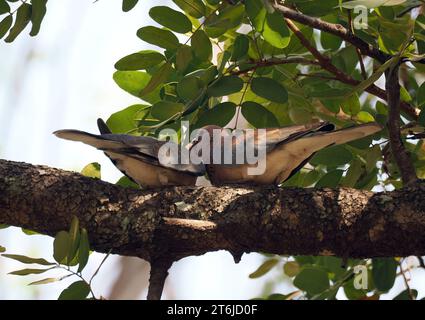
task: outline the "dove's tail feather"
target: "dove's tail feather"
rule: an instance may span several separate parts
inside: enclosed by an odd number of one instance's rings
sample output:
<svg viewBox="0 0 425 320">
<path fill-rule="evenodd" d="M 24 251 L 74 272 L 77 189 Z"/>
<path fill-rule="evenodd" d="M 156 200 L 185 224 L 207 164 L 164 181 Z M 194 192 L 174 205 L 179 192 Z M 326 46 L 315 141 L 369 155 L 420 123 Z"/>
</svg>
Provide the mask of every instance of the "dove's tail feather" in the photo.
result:
<svg viewBox="0 0 425 320">
<path fill-rule="evenodd" d="M 353 127 L 345 128 L 329 132 L 320 132 L 313 135 L 312 138 L 318 137 L 322 137 L 326 137 L 336 145 L 346 143 L 372 135 L 382 130 L 382 128 L 379 124 L 375 123 L 369 123 L 365 124 L 359 125 Z"/>
<path fill-rule="evenodd" d="M 112 132 L 108 126 L 103 120 L 104 119 L 98 118 L 97 121 L 98 128 L 100 133 L 103 134 L 111 134 Z"/>
<path fill-rule="evenodd" d="M 337 130 L 329 132 L 316 132 L 309 136 L 300 139 L 294 142 L 298 145 L 297 148 L 303 148 L 315 152 L 332 145 L 337 145 L 342 144 L 363 138 L 369 136 L 378 132 L 382 130 L 382 127 L 376 123 L 368 123 L 348 128 L 344 128 Z"/>
<path fill-rule="evenodd" d="M 97 135 L 92 134 L 82 131 L 70 129 L 63 130 L 58 130 L 53 133 L 59 138 L 74 141 L 82 142 L 86 144 L 101 150 L 111 150 L 123 148 L 123 144 L 121 142 L 109 140 Z"/>
</svg>

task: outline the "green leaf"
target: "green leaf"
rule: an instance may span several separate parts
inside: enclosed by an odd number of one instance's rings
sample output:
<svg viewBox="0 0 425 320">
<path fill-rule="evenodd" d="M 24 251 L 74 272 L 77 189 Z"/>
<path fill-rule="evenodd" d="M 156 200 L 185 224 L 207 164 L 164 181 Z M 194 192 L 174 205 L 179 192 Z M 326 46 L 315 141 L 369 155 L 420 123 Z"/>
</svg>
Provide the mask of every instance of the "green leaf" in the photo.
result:
<svg viewBox="0 0 425 320">
<path fill-rule="evenodd" d="M 325 165 L 331 167 L 339 166 L 347 164 L 354 158 L 352 154 L 346 147 L 339 145 L 338 146 L 334 146 L 326 148 L 316 153 L 314 157 L 310 161 L 311 164 L 315 166 L 320 165 Z"/>
<path fill-rule="evenodd" d="M 189 14 L 191 16 L 198 19 L 204 16 L 205 14 L 205 6 L 202 0 L 173 0 L 173 2 L 185 12 Z"/>
<path fill-rule="evenodd" d="M 108 126 L 113 133 L 126 133 L 136 128 L 137 127 L 137 123 L 135 120 L 138 114 L 142 112 L 142 110 L 147 110 L 145 109 L 149 107 L 147 105 L 137 104 L 128 107 L 118 112 L 112 114 L 106 122 Z"/>
<path fill-rule="evenodd" d="M 246 0 L 245 3 L 245 10 L 248 16 L 254 27 L 257 31 L 261 33 L 263 30 L 267 12 L 266 8 L 263 5 L 262 1 L 254 0 Z"/>
<path fill-rule="evenodd" d="M 236 104 L 229 102 L 224 102 L 219 104 L 218 104 L 212 108 L 203 113 L 202 114 L 196 124 L 197 127 L 201 127 L 212 124 L 224 127 L 231 121 L 235 114 L 236 110 Z"/>
<path fill-rule="evenodd" d="M 46 260 L 42 258 L 33 258 L 21 255 L 7 254 L 2 254 L 3 257 L 15 260 L 25 264 L 36 264 L 48 266 L 51 265 L 55 265 L 55 263 L 49 262 Z"/>
<path fill-rule="evenodd" d="M 115 65 L 115 69 L 122 71 L 132 71 L 146 69 L 157 65 L 166 59 L 164 56 L 158 52 L 151 50 L 144 50 L 124 57 L 118 61 Z"/>
<path fill-rule="evenodd" d="M 21 229 L 24 234 L 31 236 L 34 235 L 39 235 L 40 233 L 30 230 L 22 228 Z"/>
<path fill-rule="evenodd" d="M 300 271 L 300 265 L 295 261 L 290 261 L 284 264 L 284 273 L 289 277 L 295 277 Z"/>
<path fill-rule="evenodd" d="M 231 76 L 224 76 L 222 77 L 211 85 L 208 89 L 208 94 L 213 97 L 220 97 L 228 95 L 237 92 L 241 91 L 243 87 L 243 80 L 238 77 L 239 76 L 233 75 L 229 75 Z"/>
<path fill-rule="evenodd" d="M 72 283 L 69 287 L 64 290 L 63 290 L 58 299 L 59 300 L 82 300 L 86 299 L 90 292 L 90 286 L 84 281 L 79 281 Z"/>
<path fill-rule="evenodd" d="M 140 189 L 140 186 L 128 178 L 129 177 L 124 176 L 120 178 L 115 184 L 119 186 L 127 188 Z"/>
<path fill-rule="evenodd" d="M 41 25 L 47 10 L 46 9 L 47 0 L 33 0 L 31 1 L 32 7 L 31 20 L 32 24 L 32 28 L 30 34 L 32 36 L 36 36 L 39 32 Z"/>
<path fill-rule="evenodd" d="M 87 177 L 95 178 L 97 179 L 101 179 L 101 166 L 99 163 L 95 162 L 87 165 L 82 169 L 81 174 Z"/>
<path fill-rule="evenodd" d="M 80 237 L 80 232 L 79 221 L 77 217 L 73 215 L 72 219 L 69 232 L 69 237 L 70 241 L 69 242 L 69 246 L 67 258 L 68 264 L 69 265 L 76 255 L 77 251 L 79 247 Z"/>
<path fill-rule="evenodd" d="M 311 122 L 312 116 L 312 112 L 309 110 L 303 107 L 293 107 L 289 109 L 289 113 L 288 114 L 291 120 L 296 124 L 306 124 Z"/>
<path fill-rule="evenodd" d="M 131 10 L 137 5 L 138 1 L 139 0 L 123 0 L 122 6 L 122 10 L 125 12 L 127 12 Z"/>
<path fill-rule="evenodd" d="M 6 0 L 0 0 L 0 15 L 5 13 L 9 13 L 10 11 L 10 7 L 8 3 L 7 4 Z"/>
<path fill-rule="evenodd" d="M 259 266 L 257 270 L 249 275 L 249 278 L 253 279 L 258 278 L 268 273 L 272 268 L 278 264 L 279 260 L 277 259 L 270 259 L 266 261 L 261 265 Z"/>
<path fill-rule="evenodd" d="M 349 115 L 354 116 L 358 114 L 360 112 L 361 108 L 359 97 L 357 93 L 356 93 L 352 95 L 342 103 L 342 108 L 344 112 L 345 113 Z"/>
<path fill-rule="evenodd" d="M 203 30 L 199 29 L 192 36 L 191 40 L 191 44 L 194 54 L 199 60 L 204 61 L 210 61 L 212 56 L 212 45 L 210 40 Z"/>
<path fill-rule="evenodd" d="M 246 35 L 240 34 L 238 34 L 234 41 L 233 46 L 231 59 L 232 61 L 236 61 L 243 57 L 247 54 L 249 47 L 249 39 Z"/>
<path fill-rule="evenodd" d="M 78 254 L 78 261 L 79 263 L 78 272 L 80 272 L 84 269 L 87 264 L 89 257 L 90 251 L 90 247 L 87 230 L 85 228 L 81 228 L 80 240 Z"/>
<path fill-rule="evenodd" d="M 2 246 L 0 246 L 0 253 L 2 253 L 6 251 L 6 248 Z"/>
<path fill-rule="evenodd" d="M 275 11 L 275 12 L 271 14 L 267 14 L 262 34 L 265 40 L 273 46 L 281 49 L 287 47 L 290 41 L 290 33 L 285 21 L 282 16 L 279 12 Z"/>
<path fill-rule="evenodd" d="M 331 50 L 337 50 L 341 47 L 342 41 L 342 39 L 338 37 L 333 35 L 326 32 L 321 32 L 320 35 L 320 40 L 322 45 L 324 49 Z"/>
<path fill-rule="evenodd" d="M 418 106 L 422 107 L 423 106 L 425 105 L 425 81 L 419 88 L 417 92 L 417 100 Z M 0 33 L 0 38 L 1 36 L 1 31 Z"/>
<path fill-rule="evenodd" d="M 15 22 L 8 35 L 4 41 L 9 43 L 14 41 L 19 34 L 23 31 L 30 21 L 31 19 L 31 14 L 32 8 L 30 4 L 24 3 L 18 8 L 16 16 Z"/>
<path fill-rule="evenodd" d="M 162 84 L 167 80 L 173 69 L 171 63 L 168 62 L 161 66 L 158 71 L 154 73 L 148 84 L 142 90 L 139 94 L 141 98 L 142 97 L 150 93 L 155 90 L 158 86 Z"/>
<path fill-rule="evenodd" d="M 40 280 L 29 283 L 28 285 L 39 285 L 51 283 L 56 282 L 60 280 L 59 278 L 46 278 L 41 280 Z"/>
<path fill-rule="evenodd" d="M 343 170 L 334 170 L 327 173 L 316 183 L 315 188 L 333 188 L 337 186 L 341 180 L 344 172 Z"/>
<path fill-rule="evenodd" d="M 364 123 L 374 122 L 375 120 L 373 116 L 368 112 L 364 111 L 360 111 L 356 116 L 356 119 L 361 122 Z"/>
<path fill-rule="evenodd" d="M 382 6 L 394 6 L 402 4 L 407 1 L 405 0 L 355 0 L 351 1 L 345 2 L 341 4 L 342 7 L 348 9 L 353 9 L 357 7 L 358 6 L 363 6 L 370 9 L 375 8 Z"/>
<path fill-rule="evenodd" d="M 386 292 L 390 290 L 393 286 L 396 278 L 398 263 L 394 258 L 373 258 L 372 261 L 372 273 L 373 281 L 377 289 L 382 292 Z"/>
<path fill-rule="evenodd" d="M 362 163 L 358 158 L 354 158 L 350 163 L 350 166 L 345 177 L 343 178 L 342 183 L 343 186 L 353 188 L 361 176 L 363 172 L 362 167 Z"/>
<path fill-rule="evenodd" d="M 178 48 L 179 42 L 178 38 L 170 31 L 151 26 L 141 27 L 137 32 L 137 36 L 144 41 L 168 50 L 174 50 Z"/>
<path fill-rule="evenodd" d="M 7 15 L 0 23 L 0 39 L 3 38 L 12 25 L 13 21 L 13 17 L 11 15 Z"/>
<path fill-rule="evenodd" d="M 424 127 L 425 127 L 425 109 L 424 109 L 422 110 L 421 111 L 419 115 L 418 122 L 419 126 L 420 125 Z"/>
<path fill-rule="evenodd" d="M 53 247 L 54 245 L 54 253 L 53 255 L 55 260 L 59 263 L 61 263 L 65 262 L 65 258 L 67 257 L 69 248 L 70 240 L 70 236 L 68 232 L 64 231 L 59 231 L 61 232 L 58 232 L 54 240 Z"/>
<path fill-rule="evenodd" d="M 261 105 L 255 102 L 247 101 L 242 104 L 241 110 L 242 114 L 249 123 L 256 128 L 278 127 L 279 123 L 274 114 L 272 113 Z"/>
<path fill-rule="evenodd" d="M 173 31 L 180 33 L 186 33 L 192 30 L 192 24 L 190 20 L 182 13 L 178 11 L 172 9 L 166 6 L 157 6 L 150 9 L 149 14 L 151 18 L 159 24 Z"/>
<path fill-rule="evenodd" d="M 407 289 L 403 291 L 395 297 L 394 296 L 393 300 L 412 300 L 411 294 L 415 300 L 416 298 L 417 300 L 418 292 L 418 291 L 414 289 L 412 289 L 410 293 L 408 289 Z"/>
<path fill-rule="evenodd" d="M 187 75 L 189 76 L 184 77 L 177 85 L 176 89 L 178 96 L 182 99 L 186 101 L 190 101 L 196 98 L 199 94 L 204 85 L 200 79 L 194 76 L 193 76 Z"/>
<path fill-rule="evenodd" d="M 193 58 L 192 55 L 192 48 L 186 45 L 180 45 L 176 53 L 176 67 L 179 72 L 184 73 L 191 62 Z"/>
<path fill-rule="evenodd" d="M 48 268 L 46 269 L 23 269 L 15 271 L 8 273 L 11 275 L 15 275 L 24 276 L 32 274 L 40 274 L 52 269 L 53 268 Z"/>
<path fill-rule="evenodd" d="M 288 99 L 288 92 L 280 83 L 273 79 L 264 77 L 257 77 L 252 79 L 251 86 L 252 91 L 257 95 L 264 98 L 274 102 L 281 103 L 286 103 Z"/>
<path fill-rule="evenodd" d="M 162 101 L 155 104 L 151 107 L 151 114 L 154 118 L 159 120 L 162 121 L 168 119 L 177 114 L 183 112 L 185 105 L 181 103 L 179 103 L 168 101 Z"/>
<path fill-rule="evenodd" d="M 294 286 L 306 292 L 311 295 L 315 295 L 321 293 L 329 288 L 329 281 L 327 272 L 319 268 L 310 267 L 306 266 L 301 271 L 296 277 L 293 282 Z"/>
<path fill-rule="evenodd" d="M 114 73 L 113 78 L 119 87 L 129 93 L 137 97 L 140 97 L 140 93 L 147 85 L 152 78 L 149 74 L 145 72 L 133 71 L 118 71 Z M 144 100 L 150 103 L 154 103 L 160 100 L 159 89 L 143 97 L 143 101 Z"/>
</svg>

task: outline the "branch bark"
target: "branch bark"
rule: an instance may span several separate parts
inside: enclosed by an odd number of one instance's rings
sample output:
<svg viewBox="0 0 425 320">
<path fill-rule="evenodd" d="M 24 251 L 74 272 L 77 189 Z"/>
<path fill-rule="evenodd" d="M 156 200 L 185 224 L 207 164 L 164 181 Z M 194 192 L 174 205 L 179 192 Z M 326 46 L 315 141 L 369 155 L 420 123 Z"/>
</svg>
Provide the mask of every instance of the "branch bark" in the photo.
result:
<svg viewBox="0 0 425 320">
<path fill-rule="evenodd" d="M 387 100 L 389 108 L 388 121 L 387 125 L 389 134 L 391 150 L 401 174 L 403 183 L 406 184 L 414 183 L 418 179 L 416 173 L 415 168 L 413 164 L 408 151 L 404 145 L 401 137 L 400 128 L 401 123 L 400 118 L 400 93 L 399 70 L 399 64 L 394 67 L 389 69 L 386 74 L 386 82 Z"/>
<path fill-rule="evenodd" d="M 249 188 L 180 187 L 146 191 L 127 189 L 74 173 L 47 167 L 0 160 L 0 223 L 22 227 L 50 235 L 68 228 L 72 215 L 77 215 L 82 226 L 87 227 L 93 249 L 99 251 L 139 257 L 149 261 L 166 257 L 171 262 L 185 257 L 222 249 L 239 254 L 243 252 L 265 252 L 287 255 L 309 255 L 332 254 L 339 256 L 363 257 L 425 255 L 425 182 L 418 182 L 404 189 L 386 193 L 375 193 L 351 189 L 301 189 L 297 188 L 281 189 L 273 187 Z"/>
<path fill-rule="evenodd" d="M 54 236 L 58 231 L 68 229 L 73 214 L 78 217 L 81 225 L 88 230 L 91 246 L 95 251 L 140 257 L 152 263 L 149 299 L 159 299 L 169 267 L 173 262 L 185 257 L 218 250 L 228 250 L 238 262 L 244 252 L 265 252 L 283 255 L 332 255 L 357 258 L 370 257 L 425 255 L 425 182 L 420 181 L 400 190 L 377 194 L 370 192 L 344 188 L 336 189 L 312 189 L 264 187 L 253 188 L 178 187 L 144 191 L 124 188 L 74 173 L 47 167 L 0 160 L 0 223 L 21 227 Z"/>
</svg>

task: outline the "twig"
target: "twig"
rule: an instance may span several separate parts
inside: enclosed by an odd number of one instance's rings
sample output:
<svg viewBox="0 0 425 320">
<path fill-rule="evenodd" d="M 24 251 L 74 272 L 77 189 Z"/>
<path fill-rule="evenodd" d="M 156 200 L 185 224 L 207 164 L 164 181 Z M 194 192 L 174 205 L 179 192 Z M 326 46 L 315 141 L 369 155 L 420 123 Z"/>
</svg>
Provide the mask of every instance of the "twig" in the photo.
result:
<svg viewBox="0 0 425 320">
<path fill-rule="evenodd" d="M 249 73 L 249 72 L 262 67 L 273 66 L 278 65 L 293 64 L 316 65 L 320 65 L 318 61 L 308 59 L 304 58 L 294 57 L 292 58 L 290 57 L 286 58 L 274 58 L 263 60 L 252 60 L 247 63 L 253 66 L 240 70 L 228 72 L 233 75 L 240 75 Z"/>
<path fill-rule="evenodd" d="M 363 59 L 360 49 L 356 47 L 355 49 L 358 56 L 359 61 L 362 75 L 365 80 L 367 79 L 367 74 Z M 347 10 L 348 12 L 348 21 L 351 33 L 354 34 L 354 28 L 352 19 L 351 10 Z"/>
<path fill-rule="evenodd" d="M 399 64 L 386 71 L 386 82 L 387 100 L 389 111 L 387 125 L 389 132 L 390 144 L 391 150 L 401 174 L 402 180 L 404 184 L 409 184 L 417 181 L 417 176 L 412 162 L 410 158 L 409 154 L 402 141 L 400 130 L 401 123 L 400 118 L 400 94 L 399 71 Z"/>
<path fill-rule="evenodd" d="M 168 275 L 168 271 L 171 266 L 173 262 L 167 259 L 163 260 L 164 259 L 156 259 L 150 262 L 151 267 L 148 292 L 147 296 L 147 300 L 160 300 L 161 298 L 165 282 Z"/>
<path fill-rule="evenodd" d="M 408 280 L 403 269 L 402 263 L 401 261 L 399 262 L 400 272 L 405 283 L 406 289 L 411 300 L 416 300 L 412 290 L 409 285 Z"/>
</svg>

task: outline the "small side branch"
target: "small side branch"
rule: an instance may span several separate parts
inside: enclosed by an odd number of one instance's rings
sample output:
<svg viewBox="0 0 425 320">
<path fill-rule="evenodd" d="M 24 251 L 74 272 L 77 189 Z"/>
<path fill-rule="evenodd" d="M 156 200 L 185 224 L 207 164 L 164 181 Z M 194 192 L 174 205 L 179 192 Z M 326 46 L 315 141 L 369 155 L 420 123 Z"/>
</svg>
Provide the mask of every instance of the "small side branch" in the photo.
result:
<svg viewBox="0 0 425 320">
<path fill-rule="evenodd" d="M 151 262 L 151 266 L 149 284 L 148 292 L 147 296 L 147 300 L 160 300 L 163 292 L 165 281 L 168 275 L 168 271 L 171 266 L 173 262 L 169 260 L 156 259 Z"/>
<path fill-rule="evenodd" d="M 400 94 L 399 71 L 399 65 L 389 69 L 386 74 L 386 82 L 387 100 L 389 108 L 389 112 L 387 125 L 389 132 L 391 150 L 401 174 L 403 183 L 408 184 L 415 182 L 418 179 L 408 151 L 405 147 L 402 140 L 400 130 L 401 123 L 400 118 Z"/>
</svg>

